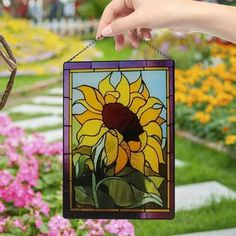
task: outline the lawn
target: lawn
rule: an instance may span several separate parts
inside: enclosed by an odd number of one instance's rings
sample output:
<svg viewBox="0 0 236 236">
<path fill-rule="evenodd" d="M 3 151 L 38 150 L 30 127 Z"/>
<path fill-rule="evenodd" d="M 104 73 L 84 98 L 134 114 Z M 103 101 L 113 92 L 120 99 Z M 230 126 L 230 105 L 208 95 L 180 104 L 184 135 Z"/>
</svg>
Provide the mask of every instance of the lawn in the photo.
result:
<svg viewBox="0 0 236 236">
<path fill-rule="evenodd" d="M 235 183 L 236 175 L 236 162 L 226 155 L 209 149 L 185 139 L 180 138 L 176 138 L 176 157 L 181 160 L 185 161 L 188 165 L 180 168 L 176 168 L 176 185 L 180 185 L 199 182 L 215 180 L 232 189 L 232 190 L 236 190 L 236 181 Z M 137 236 L 150 235 L 160 236 L 184 233 L 210 230 L 236 227 L 235 215 L 236 209 L 236 200 L 223 200 L 219 203 L 213 203 L 209 206 L 195 210 L 176 213 L 175 219 L 170 221 L 134 221 Z"/>
<path fill-rule="evenodd" d="M 14 90 L 21 88 L 22 88 L 33 85 L 34 84 L 42 81 L 47 79 L 51 79 L 57 77 L 54 75 L 42 75 L 44 76 L 38 75 L 26 75 L 22 76 L 16 75 L 16 76 L 13 89 Z M 0 91 L 3 91 L 1 90 L 5 89 L 7 82 L 8 84 L 9 78 L 10 77 L 4 77 L 0 78 Z"/>
</svg>

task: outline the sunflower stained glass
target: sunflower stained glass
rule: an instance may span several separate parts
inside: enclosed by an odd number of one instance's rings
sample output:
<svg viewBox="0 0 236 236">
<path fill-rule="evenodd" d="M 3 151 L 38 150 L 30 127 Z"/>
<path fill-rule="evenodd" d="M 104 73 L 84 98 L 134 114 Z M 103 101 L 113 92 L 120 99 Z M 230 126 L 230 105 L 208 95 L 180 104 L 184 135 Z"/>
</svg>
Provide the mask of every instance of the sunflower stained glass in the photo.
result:
<svg viewBox="0 0 236 236">
<path fill-rule="evenodd" d="M 107 218 L 166 219 L 174 218 L 174 62 L 169 60 L 144 61 L 84 62 L 68 62 L 64 64 L 64 157 L 63 164 L 64 168 L 63 183 L 64 192 L 63 205 L 64 218 Z"/>
</svg>

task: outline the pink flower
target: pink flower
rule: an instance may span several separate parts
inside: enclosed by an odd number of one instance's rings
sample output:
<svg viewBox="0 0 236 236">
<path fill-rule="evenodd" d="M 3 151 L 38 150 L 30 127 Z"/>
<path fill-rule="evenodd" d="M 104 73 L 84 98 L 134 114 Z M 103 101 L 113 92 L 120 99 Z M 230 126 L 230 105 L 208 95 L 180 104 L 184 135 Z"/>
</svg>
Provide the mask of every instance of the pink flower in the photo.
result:
<svg viewBox="0 0 236 236">
<path fill-rule="evenodd" d="M 32 199 L 34 195 L 34 192 L 30 186 L 26 184 L 23 184 L 16 179 L 6 188 L 4 189 L 6 190 L 1 191 L 2 195 L 1 197 L 6 201 L 9 202 L 13 202 L 13 204 L 17 207 L 25 207 Z"/>
<path fill-rule="evenodd" d="M 0 187 L 4 187 L 9 185 L 9 184 L 13 179 L 14 178 L 8 171 L 4 170 L 0 171 Z M 1 192 L 1 188 L 0 190 Z"/>
<path fill-rule="evenodd" d="M 0 199 L 0 213 L 2 213 L 6 210 L 5 206 Z"/>
<path fill-rule="evenodd" d="M 59 215 L 55 215 L 57 216 L 52 217 L 48 224 L 49 229 L 48 236 L 74 236 L 76 235 L 75 230 L 71 228 L 71 224 L 70 224 L 69 220 L 65 219 L 61 216 Z"/>
<path fill-rule="evenodd" d="M 24 225 L 23 224 L 20 219 L 16 219 L 14 220 L 13 221 L 13 226 L 14 226 L 22 230 L 23 231 L 25 231 L 27 227 Z"/>
<path fill-rule="evenodd" d="M 37 211 L 37 215 L 39 213 L 41 213 L 47 216 L 49 215 L 49 211 L 50 211 L 49 207 L 47 203 L 43 201 L 42 196 L 43 195 L 39 192 L 37 192 L 35 196 L 32 199 L 30 203 L 30 206 L 27 207 L 31 208 L 31 207 Z"/>
<path fill-rule="evenodd" d="M 134 226 L 127 220 L 111 220 L 110 223 L 105 226 L 105 228 L 109 233 L 114 234 L 120 236 L 133 236 L 135 235 L 134 230 Z"/>
<path fill-rule="evenodd" d="M 9 217 L 4 218 L 6 217 L 0 217 L 0 233 L 6 232 L 5 231 L 5 226 L 7 223 L 9 219 Z"/>
<path fill-rule="evenodd" d="M 25 182 L 24 181 L 28 183 L 32 186 L 36 186 L 38 181 L 39 176 L 38 169 L 38 162 L 36 158 L 30 158 L 32 159 L 23 160 L 20 162 L 20 166 L 19 170 L 17 174 L 17 179 L 23 182 Z"/>
</svg>

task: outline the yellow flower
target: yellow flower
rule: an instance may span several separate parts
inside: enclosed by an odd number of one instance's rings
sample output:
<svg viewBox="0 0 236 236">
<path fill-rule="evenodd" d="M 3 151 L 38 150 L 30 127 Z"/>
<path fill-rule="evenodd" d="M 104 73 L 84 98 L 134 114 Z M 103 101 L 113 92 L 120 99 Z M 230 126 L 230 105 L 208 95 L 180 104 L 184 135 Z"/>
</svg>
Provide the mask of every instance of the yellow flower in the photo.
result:
<svg viewBox="0 0 236 236">
<path fill-rule="evenodd" d="M 76 102 L 83 105 L 86 109 L 84 113 L 74 116 L 82 126 L 76 135 L 79 142 L 79 148 L 85 146 L 92 147 L 96 145 L 102 137 L 105 137 L 106 166 L 114 165 L 115 175 L 123 170 L 128 163 L 135 169 L 145 174 L 145 168 L 151 168 L 152 171 L 159 173 L 159 163 L 164 163 L 162 145 L 162 131 L 161 124 L 165 122 L 160 116 L 163 106 L 162 102 L 158 99 L 150 96 L 149 92 L 141 77 L 141 76 L 134 82 L 130 84 L 126 77 L 121 72 L 121 79 L 117 85 L 113 86 L 110 81 L 112 73 L 99 83 L 98 89 L 85 85 L 79 86 L 77 89 L 83 93 L 84 98 Z M 158 109 L 153 107 L 158 105 Z"/>
<path fill-rule="evenodd" d="M 228 121 L 232 123 L 236 123 L 236 116 L 232 116 L 228 118 Z"/>
<path fill-rule="evenodd" d="M 196 112 L 194 116 L 195 121 L 196 120 L 199 120 L 200 123 L 205 124 L 209 122 L 211 120 L 211 116 L 210 115 L 203 112 Z"/>
<path fill-rule="evenodd" d="M 236 135 L 228 135 L 227 137 L 226 135 L 225 143 L 228 145 L 232 145 L 236 143 Z"/>
</svg>

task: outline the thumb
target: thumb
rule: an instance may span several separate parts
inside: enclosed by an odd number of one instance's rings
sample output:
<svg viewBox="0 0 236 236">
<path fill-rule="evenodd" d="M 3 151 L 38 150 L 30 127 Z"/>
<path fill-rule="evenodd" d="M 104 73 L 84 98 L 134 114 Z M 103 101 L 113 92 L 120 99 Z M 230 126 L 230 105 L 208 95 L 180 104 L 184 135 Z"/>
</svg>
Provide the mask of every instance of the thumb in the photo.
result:
<svg viewBox="0 0 236 236">
<path fill-rule="evenodd" d="M 142 22 L 142 18 L 138 12 L 136 11 L 125 17 L 120 18 L 116 20 L 107 26 L 102 30 L 102 35 L 105 36 L 114 36 L 119 35 L 127 31 L 128 31 L 141 27 Z"/>
</svg>

